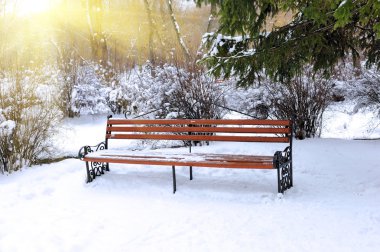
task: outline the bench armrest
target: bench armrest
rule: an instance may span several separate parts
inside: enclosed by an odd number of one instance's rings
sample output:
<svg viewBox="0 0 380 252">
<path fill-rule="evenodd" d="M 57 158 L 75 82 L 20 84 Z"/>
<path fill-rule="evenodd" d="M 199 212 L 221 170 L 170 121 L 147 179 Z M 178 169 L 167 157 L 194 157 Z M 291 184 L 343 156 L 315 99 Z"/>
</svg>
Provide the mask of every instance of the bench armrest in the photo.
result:
<svg viewBox="0 0 380 252">
<path fill-rule="evenodd" d="M 290 146 L 287 147 L 283 150 L 285 151 L 276 151 L 274 155 L 274 165 L 275 163 L 277 168 L 278 167 L 281 165 L 285 165 L 290 162 L 291 162 L 291 151 Z"/>
<path fill-rule="evenodd" d="M 289 146 L 284 149 L 284 151 L 279 151 L 275 152 L 273 161 L 274 165 L 277 170 L 278 180 L 278 193 L 282 193 L 293 186 L 293 182 L 292 159 L 292 155 L 291 146 Z"/>
<path fill-rule="evenodd" d="M 83 160 L 83 159 L 88 153 L 95 152 L 95 151 L 107 149 L 106 146 L 106 142 L 104 141 L 94 146 L 85 146 L 81 147 L 78 153 L 78 155 L 79 159 Z"/>
</svg>

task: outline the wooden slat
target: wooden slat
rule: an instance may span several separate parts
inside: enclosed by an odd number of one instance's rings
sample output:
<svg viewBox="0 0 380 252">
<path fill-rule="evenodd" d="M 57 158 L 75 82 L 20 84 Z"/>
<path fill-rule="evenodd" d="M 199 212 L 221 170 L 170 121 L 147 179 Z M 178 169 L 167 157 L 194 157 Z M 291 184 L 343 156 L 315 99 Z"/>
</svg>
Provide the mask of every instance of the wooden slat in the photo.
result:
<svg viewBox="0 0 380 252">
<path fill-rule="evenodd" d="M 250 163 L 272 163 L 273 161 L 273 156 L 253 156 L 239 155 L 235 155 L 223 154 L 221 155 L 206 155 L 205 158 L 208 161 L 220 161 L 222 162 L 227 160 L 230 162 Z"/>
<path fill-rule="evenodd" d="M 109 119 L 106 124 L 117 125 L 123 125 L 123 124 L 127 125 L 132 124 L 130 125 L 140 124 L 155 125 L 159 124 L 164 125 L 166 124 L 171 125 L 187 125 L 191 124 L 210 125 L 262 125 L 285 126 L 289 126 L 292 122 L 289 120 L 265 120 L 243 119 L 156 119 L 152 120 L 138 119 Z"/>
<path fill-rule="evenodd" d="M 186 132 L 184 133 L 191 132 L 197 132 L 220 133 L 255 133 L 278 134 L 290 134 L 290 128 L 253 128 L 231 127 L 190 127 L 184 126 L 186 127 L 163 127 L 157 126 L 147 127 L 137 127 L 133 126 L 127 127 L 114 126 L 112 127 L 107 127 L 107 132 Z"/>
<path fill-rule="evenodd" d="M 286 143 L 290 141 L 289 137 L 268 137 L 246 136 L 226 136 L 204 135 L 180 135 L 158 134 L 106 134 L 106 139 L 140 139 L 163 140 L 176 140 L 199 141 L 225 141 L 248 142 L 271 142 Z"/>
<path fill-rule="evenodd" d="M 223 154 L 200 154 L 195 153 L 172 155 L 174 154 L 169 154 L 165 156 L 149 155 L 150 154 L 142 155 L 116 154 L 111 154 L 107 153 L 105 154 L 100 154 L 96 157 L 103 158 L 110 158 L 133 159 L 137 159 L 160 160 L 164 160 L 171 159 L 179 161 L 189 157 L 203 158 L 205 161 L 212 162 L 229 162 L 250 163 L 273 163 L 273 156 L 251 156 L 245 155 Z"/>
<path fill-rule="evenodd" d="M 187 161 L 173 160 L 141 159 L 126 159 L 107 157 L 102 158 L 96 157 L 86 157 L 82 160 L 92 162 L 119 163 L 124 164 L 136 164 L 149 165 L 182 166 L 204 167 L 217 168 L 229 168 L 252 169 L 273 169 L 273 163 L 261 162 L 253 162 L 249 163 L 239 162 L 232 162 L 220 161 L 222 162 L 214 161 Z"/>
</svg>

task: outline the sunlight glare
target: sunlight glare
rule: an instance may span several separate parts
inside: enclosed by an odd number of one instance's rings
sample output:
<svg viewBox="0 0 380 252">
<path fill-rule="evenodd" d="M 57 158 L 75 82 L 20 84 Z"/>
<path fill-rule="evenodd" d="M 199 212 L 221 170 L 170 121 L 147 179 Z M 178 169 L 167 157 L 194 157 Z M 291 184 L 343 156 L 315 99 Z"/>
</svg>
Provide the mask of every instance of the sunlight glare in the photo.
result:
<svg viewBox="0 0 380 252">
<path fill-rule="evenodd" d="M 45 12 L 49 11 L 52 7 L 54 1 L 50 0 L 21 0 L 23 1 L 19 1 L 17 8 L 17 14 L 21 16 L 26 16 Z"/>
</svg>

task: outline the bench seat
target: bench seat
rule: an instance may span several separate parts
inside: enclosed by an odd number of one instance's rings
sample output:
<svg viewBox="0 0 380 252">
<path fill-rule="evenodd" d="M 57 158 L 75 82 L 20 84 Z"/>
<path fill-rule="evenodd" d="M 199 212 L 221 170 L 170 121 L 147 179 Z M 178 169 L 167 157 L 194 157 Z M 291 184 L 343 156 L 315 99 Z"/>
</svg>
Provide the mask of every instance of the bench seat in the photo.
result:
<svg viewBox="0 0 380 252">
<path fill-rule="evenodd" d="M 90 153 L 85 157 L 84 156 L 83 161 L 94 162 L 132 164 L 152 165 L 179 166 L 191 166 L 202 167 L 221 168 L 262 169 L 275 169 L 273 160 L 273 156 L 253 156 L 247 155 L 225 154 L 188 153 L 184 154 L 179 154 L 149 151 L 136 151 L 114 150 L 103 150 Z"/>
</svg>

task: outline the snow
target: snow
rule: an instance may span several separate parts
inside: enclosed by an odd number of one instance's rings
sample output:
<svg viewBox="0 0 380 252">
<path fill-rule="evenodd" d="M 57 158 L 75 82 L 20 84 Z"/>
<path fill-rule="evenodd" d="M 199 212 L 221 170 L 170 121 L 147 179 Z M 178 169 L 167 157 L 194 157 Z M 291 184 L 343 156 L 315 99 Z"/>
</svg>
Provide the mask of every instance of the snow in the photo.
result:
<svg viewBox="0 0 380 252">
<path fill-rule="evenodd" d="M 11 120 L 7 120 L 0 123 L 0 136 L 9 136 L 11 135 L 13 131 L 16 126 L 16 124 L 15 122 Z"/>
<path fill-rule="evenodd" d="M 181 165 L 205 166 L 200 164 L 205 162 L 209 163 L 214 162 L 218 163 L 223 162 L 228 162 L 225 159 L 225 155 L 218 155 L 213 153 L 214 146 L 211 148 L 201 148 L 204 149 L 208 149 L 210 153 L 189 153 L 187 148 L 183 148 L 174 150 L 165 148 L 163 151 L 158 150 L 150 151 L 134 151 L 130 150 L 116 149 L 102 150 L 93 152 L 86 155 L 87 158 L 110 158 L 116 160 L 121 160 L 125 159 L 137 161 L 146 161 L 148 157 L 150 162 L 179 162 L 183 164 Z M 243 157 L 245 161 L 248 161 L 251 156 L 232 155 L 228 152 L 229 156 L 229 160 L 241 160 Z M 266 162 L 267 164 L 272 165 L 273 155 L 271 156 L 265 156 L 266 160 L 261 162 Z M 188 164 L 193 163 L 195 164 Z"/>
<path fill-rule="evenodd" d="M 341 2 L 338 7 L 339 8 L 346 4 L 347 2 L 347 0 L 345 0 Z"/>
<path fill-rule="evenodd" d="M 325 112 L 323 117 L 324 119 L 322 128 L 322 132 L 321 136 L 325 138 L 359 139 L 376 139 L 380 138 L 380 118 L 376 111 L 370 110 L 365 110 L 358 113 L 352 112 L 354 111 L 355 103 L 345 102 L 347 103 L 341 104 L 337 103 L 328 107 Z"/>
<path fill-rule="evenodd" d="M 380 251 L 380 172 L 378 158 L 380 140 L 368 141 L 324 138 L 294 141 L 294 187 L 282 195 L 277 194 L 276 170 L 251 170 L 194 168 L 194 181 L 189 181 L 188 168 L 177 168 L 177 193 L 172 195 L 171 167 L 160 166 L 128 165 L 111 164 L 111 171 L 89 184 L 85 184 L 85 163 L 77 159 L 69 159 L 56 163 L 31 167 L 7 176 L 0 176 L 0 251 L 50 251 L 265 251 Z M 104 139 L 106 116 L 88 116 L 66 121 L 57 145 L 66 147 L 62 151 L 75 154 L 83 144 L 96 144 Z M 282 144 L 212 143 L 212 145 L 192 148 L 194 152 L 273 154 L 274 150 L 282 149 Z M 174 153 L 188 151 L 184 149 L 170 149 Z"/>
<path fill-rule="evenodd" d="M 202 38 L 202 44 L 206 44 L 211 41 L 211 43 L 209 51 L 203 57 L 203 58 L 216 56 L 219 54 L 219 49 L 225 45 L 226 41 L 231 41 L 233 45 L 233 46 L 229 48 L 229 54 L 234 55 L 230 57 L 236 58 L 243 57 L 248 57 L 253 55 L 257 52 L 253 49 L 249 49 L 245 51 L 238 52 L 234 52 L 236 51 L 235 45 L 251 38 L 247 35 L 243 36 L 230 36 L 221 34 L 209 33 L 205 33 Z M 265 36 L 269 36 L 269 33 L 262 34 Z"/>
</svg>

